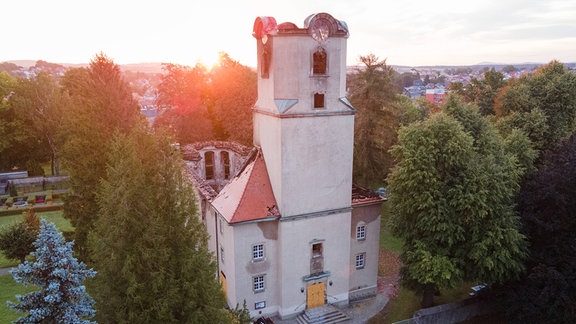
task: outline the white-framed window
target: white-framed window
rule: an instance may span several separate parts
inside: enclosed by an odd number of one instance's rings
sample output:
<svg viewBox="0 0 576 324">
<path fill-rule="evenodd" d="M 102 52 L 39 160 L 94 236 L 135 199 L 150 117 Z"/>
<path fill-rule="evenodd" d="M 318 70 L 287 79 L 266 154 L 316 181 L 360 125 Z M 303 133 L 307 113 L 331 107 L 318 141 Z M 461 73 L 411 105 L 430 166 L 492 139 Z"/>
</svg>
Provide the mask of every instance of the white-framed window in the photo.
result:
<svg viewBox="0 0 576 324">
<path fill-rule="evenodd" d="M 260 261 L 264 260 L 264 244 L 258 243 L 260 244 L 254 244 L 252 247 L 252 260 L 255 261 Z"/>
<path fill-rule="evenodd" d="M 355 268 L 358 269 L 363 269 L 365 266 L 365 253 L 360 253 L 355 256 Z"/>
<path fill-rule="evenodd" d="M 356 239 L 359 240 L 365 240 L 366 238 L 366 225 L 364 224 L 359 224 L 356 228 Z"/>
<path fill-rule="evenodd" d="M 265 288 L 264 275 L 260 275 L 252 277 L 253 287 L 253 291 L 256 292 L 263 292 Z"/>
<path fill-rule="evenodd" d="M 220 258 L 222 263 L 224 263 L 224 249 L 221 245 L 220 247 Z"/>
</svg>

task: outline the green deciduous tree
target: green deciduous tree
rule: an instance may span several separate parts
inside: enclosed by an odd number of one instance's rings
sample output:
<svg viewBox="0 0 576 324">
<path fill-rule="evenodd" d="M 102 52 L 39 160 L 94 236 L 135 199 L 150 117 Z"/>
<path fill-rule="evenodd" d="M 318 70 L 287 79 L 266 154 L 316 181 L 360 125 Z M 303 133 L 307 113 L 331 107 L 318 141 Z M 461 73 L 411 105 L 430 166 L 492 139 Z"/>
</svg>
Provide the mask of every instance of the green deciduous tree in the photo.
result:
<svg viewBox="0 0 576 324">
<path fill-rule="evenodd" d="M 36 239 L 40 229 L 40 221 L 31 207 L 25 213 L 24 211 L 22 221 L 11 226 L 4 232 L 0 232 L 0 250 L 3 250 L 6 257 L 11 258 L 18 259 L 22 262 L 24 262 L 26 257 L 34 248 L 33 243 Z"/>
<path fill-rule="evenodd" d="M 49 74 L 45 72 L 41 72 L 34 79 L 19 79 L 14 94 L 10 99 L 11 105 L 15 110 L 19 118 L 29 127 L 34 131 L 40 144 L 39 151 L 48 155 L 45 160 L 51 160 L 51 171 L 52 175 L 59 175 L 59 163 L 58 154 L 60 146 L 58 142 L 59 132 L 62 128 L 63 114 L 70 102 L 67 93 L 62 92 L 55 79 Z"/>
<path fill-rule="evenodd" d="M 404 265 L 401 271 L 403 284 L 423 294 L 422 305 L 427 307 L 432 305 L 436 289 L 451 287 L 462 282 L 474 280 L 491 284 L 501 282 L 518 275 L 523 269 L 522 263 L 525 252 L 525 240 L 520 232 L 518 219 L 513 210 L 513 198 L 518 188 L 519 174 L 516 158 L 507 153 L 500 139 L 490 123 L 483 119 L 475 107 L 463 104 L 451 96 L 444 108 L 444 112 L 434 115 L 424 122 L 414 123 L 400 129 L 398 143 L 392 152 L 398 163 L 389 176 L 390 193 L 389 197 L 392 213 L 392 228 L 405 242 L 401 256 Z"/>
<path fill-rule="evenodd" d="M 252 124 L 252 109 L 256 101 L 257 95 L 257 75 L 252 69 L 239 63 L 231 58 L 225 53 L 220 53 L 219 64 L 211 70 L 210 95 L 210 107 L 213 113 L 213 122 L 221 129 L 220 134 L 216 134 L 220 139 L 231 140 L 247 145 L 251 145 L 253 133 Z"/>
<path fill-rule="evenodd" d="M 155 128 L 162 128 L 170 130 L 173 135 L 179 143 L 184 144 L 199 141 L 214 139 L 214 133 L 213 126 L 206 102 L 208 94 L 208 89 L 209 73 L 203 65 L 198 64 L 192 68 L 185 66 L 172 64 L 168 64 L 163 67 L 166 73 L 163 76 L 161 82 L 158 87 L 158 96 L 156 102 L 159 108 L 160 113 L 155 122 Z"/>
<path fill-rule="evenodd" d="M 464 97 L 467 101 L 472 102 L 478 105 L 480 113 L 483 115 L 487 115 L 494 114 L 494 107 L 496 98 L 501 88 L 505 86 L 506 82 L 505 82 L 503 74 L 492 69 L 485 72 L 483 79 L 479 79 L 473 78 L 469 84 L 465 88 L 464 93 Z"/>
<path fill-rule="evenodd" d="M 504 88 L 497 98 L 495 110 L 499 118 L 510 118 L 514 119 L 511 123 L 523 130 L 531 139 L 539 150 L 556 147 L 574 131 L 576 115 L 576 74 L 570 72 L 564 65 L 557 61 L 553 61 L 537 69 L 533 74 L 525 75 Z"/>
<path fill-rule="evenodd" d="M 136 323 L 226 323 L 230 316 L 224 309 L 225 303 L 221 289 L 216 278 L 216 264 L 207 247 L 208 235 L 198 217 L 193 190 L 183 174 L 181 157 L 164 136 L 155 137 L 143 129 L 135 129 L 128 135 L 118 135 L 112 144 L 106 178 L 100 185 L 98 197 L 99 215 L 91 241 L 92 253 L 95 266 L 99 273 L 94 286 L 99 320 L 103 322 Z"/>
<path fill-rule="evenodd" d="M 70 220 L 75 229 L 74 239 L 77 245 L 77 251 L 82 259 L 87 260 L 86 239 L 92 227 L 97 214 L 97 208 L 95 192 L 98 184 L 105 176 L 106 152 L 115 133 L 127 133 L 135 124 L 144 122 L 139 112 L 138 105 L 133 99 L 130 89 L 122 77 L 119 66 L 103 54 L 98 54 L 91 62 L 88 69 L 69 70 L 63 79 L 63 87 L 69 93 L 72 103 L 65 113 L 64 126 L 65 130 L 62 154 L 63 163 L 71 178 L 71 190 L 66 198 L 64 208 L 64 216 Z"/>
<path fill-rule="evenodd" d="M 43 175 L 41 170 L 37 173 L 39 164 L 46 156 L 46 150 L 41 141 L 42 135 L 33 127 L 27 123 L 17 111 L 13 105 L 13 101 L 19 84 L 18 80 L 11 77 L 3 71 L 0 75 L 0 170 L 29 169 L 29 175 Z"/>
<path fill-rule="evenodd" d="M 38 233 L 38 229 L 31 228 L 31 227 L 23 221 L 8 226 L 4 226 L 0 231 L 0 249 L 8 259 L 17 259 L 21 262 L 24 262 L 27 255 L 34 250 L 33 244 Z"/>
</svg>

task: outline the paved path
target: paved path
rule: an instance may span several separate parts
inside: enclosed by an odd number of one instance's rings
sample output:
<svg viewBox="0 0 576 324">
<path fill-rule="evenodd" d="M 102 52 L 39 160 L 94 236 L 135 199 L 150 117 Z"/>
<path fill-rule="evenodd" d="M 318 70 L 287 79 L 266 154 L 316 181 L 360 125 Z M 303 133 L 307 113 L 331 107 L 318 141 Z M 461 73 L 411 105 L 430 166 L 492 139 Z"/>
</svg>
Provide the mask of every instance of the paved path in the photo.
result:
<svg viewBox="0 0 576 324">
<path fill-rule="evenodd" d="M 382 311 L 391 298 L 395 296 L 398 285 L 398 276 L 392 276 L 388 277 L 379 277 L 377 294 L 374 298 L 370 298 L 366 300 L 352 303 L 345 307 L 338 309 L 345 313 L 350 319 L 350 324 L 364 324 L 371 318 Z M 272 317 L 275 324 L 291 324 L 295 323 L 295 319 L 287 320 L 282 320 L 277 316 Z"/>
<path fill-rule="evenodd" d="M 10 274 L 9 273 L 9 272 L 11 269 L 15 269 L 15 267 L 10 267 L 8 268 L 0 268 L 0 275 Z"/>
</svg>

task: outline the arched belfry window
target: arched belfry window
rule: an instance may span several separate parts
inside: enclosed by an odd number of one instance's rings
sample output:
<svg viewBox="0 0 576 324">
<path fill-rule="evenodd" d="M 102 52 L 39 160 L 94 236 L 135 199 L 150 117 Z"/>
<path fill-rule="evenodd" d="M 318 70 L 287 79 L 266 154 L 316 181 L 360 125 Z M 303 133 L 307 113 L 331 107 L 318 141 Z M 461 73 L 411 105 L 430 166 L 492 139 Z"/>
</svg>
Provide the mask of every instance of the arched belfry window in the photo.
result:
<svg viewBox="0 0 576 324">
<path fill-rule="evenodd" d="M 327 71 L 327 54 L 324 48 L 320 47 L 313 53 L 313 74 L 316 75 L 325 75 Z"/>
</svg>

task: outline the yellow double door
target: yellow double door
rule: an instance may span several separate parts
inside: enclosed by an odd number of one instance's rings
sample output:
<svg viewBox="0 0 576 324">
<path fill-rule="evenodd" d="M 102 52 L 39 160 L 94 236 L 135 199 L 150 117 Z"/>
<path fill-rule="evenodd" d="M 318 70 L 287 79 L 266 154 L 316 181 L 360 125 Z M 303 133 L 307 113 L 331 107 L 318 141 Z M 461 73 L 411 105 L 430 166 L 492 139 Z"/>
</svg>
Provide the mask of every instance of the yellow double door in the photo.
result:
<svg viewBox="0 0 576 324">
<path fill-rule="evenodd" d="M 311 309 L 316 307 L 323 306 L 325 303 L 325 283 L 321 282 L 321 283 L 314 284 L 307 287 L 307 308 Z"/>
</svg>

